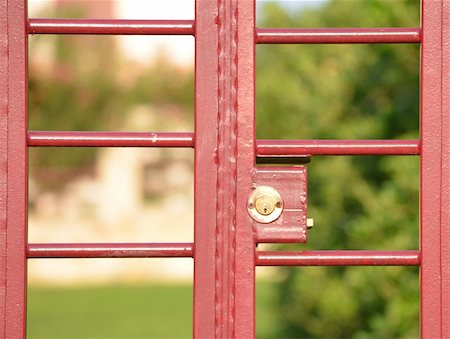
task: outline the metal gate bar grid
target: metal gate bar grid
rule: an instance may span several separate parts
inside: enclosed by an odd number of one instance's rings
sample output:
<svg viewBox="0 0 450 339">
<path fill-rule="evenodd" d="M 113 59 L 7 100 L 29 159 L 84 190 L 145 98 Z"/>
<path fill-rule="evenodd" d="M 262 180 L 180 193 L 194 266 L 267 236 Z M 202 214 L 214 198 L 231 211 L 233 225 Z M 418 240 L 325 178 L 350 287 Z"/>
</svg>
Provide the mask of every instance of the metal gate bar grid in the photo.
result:
<svg viewBox="0 0 450 339">
<path fill-rule="evenodd" d="M 427 338 L 450 337 L 450 297 L 450 269 L 448 264 L 450 239 L 449 214 L 444 207 L 450 203 L 450 171 L 449 162 L 450 118 L 442 113 L 449 105 L 449 79 L 444 77 L 450 69 L 449 59 L 450 31 L 450 3 L 444 1 L 422 0 L 422 28 L 276 29 L 255 27 L 254 2 L 196 0 L 196 20 L 117 20 L 27 19 L 26 0 L 0 0 L 0 13 L 6 19 L 0 22 L 2 49 L 8 52 L 0 55 L 0 91 L 7 102 L 7 120 L 0 121 L 2 132 L 1 160 L 7 167 L 7 174 L 3 173 L 0 189 L 9 200 L 2 200 L 0 208 L 7 222 L 2 234 L 3 291 L 0 295 L 4 324 L 0 328 L 0 337 L 15 338 L 25 337 L 26 258 L 192 257 L 195 261 L 194 286 L 194 335 L 198 337 L 254 337 L 254 267 L 285 265 L 306 266 L 329 265 L 375 266 L 382 265 L 421 266 L 421 287 L 422 337 Z M 54 34 L 193 35 L 196 39 L 196 92 L 195 133 L 26 131 L 26 34 Z M 421 251 L 301 251 L 289 252 L 255 251 L 251 230 L 235 226 L 248 223 L 248 216 L 236 207 L 244 203 L 250 182 L 246 168 L 254 166 L 255 157 L 327 155 L 421 155 Z M 36 147 L 193 147 L 195 151 L 195 243 L 89 244 L 26 244 L 26 146 Z M 254 68 L 254 48 L 258 44 L 422 43 L 421 88 L 421 140 L 251 140 L 254 135 Z M 212 197 L 217 196 L 237 210 L 227 217 Z M 223 167 L 220 156 L 235 158 L 243 167 Z M 216 153 L 216 147 L 220 148 L 219 160 L 207 157 Z M 223 186 L 230 173 L 234 181 Z M 239 136 L 235 133 L 237 128 L 244 132 Z M 229 223 L 233 224 L 229 230 L 223 227 Z M 219 120 L 215 115 L 219 103 Z M 212 210 L 221 215 L 217 219 Z M 238 109 L 244 117 L 237 116 Z"/>
<path fill-rule="evenodd" d="M 256 156 L 262 158 L 269 156 L 349 155 L 420 155 L 420 142 L 416 140 L 262 140 L 257 142 Z M 187 20 L 117 20 L 95 19 L 28 19 L 28 34 L 86 34 L 129 35 L 195 35 L 195 21 Z M 194 147 L 194 133 L 127 132 L 28 131 L 28 146 L 67 147 Z M 279 29 L 261 28 L 256 30 L 256 44 L 289 44 L 388 43 L 421 43 L 421 28 L 325 29 Z M 304 251 L 300 252 L 258 252 L 256 265 L 419 265 L 418 251 Z M 141 249 L 139 245 L 117 246 L 122 248 L 122 254 L 113 254 L 114 244 L 69 244 L 63 245 L 33 244 L 28 247 L 29 258 L 46 257 L 94 257 L 98 255 L 102 257 L 170 257 L 177 256 L 177 251 Z M 183 253 L 182 257 L 193 257 L 193 250 Z M 159 243 L 155 246 L 165 246 Z"/>
<path fill-rule="evenodd" d="M 416 140 L 265 140 L 257 142 L 257 157 L 277 156 L 342 155 L 420 155 L 420 142 Z M 78 147 L 194 147 L 194 133 L 128 132 L 28 131 L 28 146 Z M 92 19 L 29 19 L 28 34 L 80 34 L 135 35 L 195 35 L 195 21 L 181 20 L 100 20 Z M 256 29 L 256 44 L 300 44 L 381 43 L 421 43 L 421 28 L 335 29 Z M 420 266 L 419 251 L 322 251 L 276 252 L 261 251 L 256 253 L 255 265 L 266 266 L 279 266 L 283 265 L 300 266 L 374 266 L 383 265 Z M 129 257 L 194 257 L 194 244 L 132 244 L 29 244 L 27 250 L 27 258 L 98 258 Z"/>
</svg>

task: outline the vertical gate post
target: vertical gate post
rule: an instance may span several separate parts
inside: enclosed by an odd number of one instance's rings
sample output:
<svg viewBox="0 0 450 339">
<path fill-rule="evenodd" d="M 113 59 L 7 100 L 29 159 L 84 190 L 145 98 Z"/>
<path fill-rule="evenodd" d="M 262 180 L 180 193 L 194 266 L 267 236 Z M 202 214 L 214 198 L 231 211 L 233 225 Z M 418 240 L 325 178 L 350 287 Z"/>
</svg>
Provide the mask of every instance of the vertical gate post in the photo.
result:
<svg viewBox="0 0 450 339">
<path fill-rule="evenodd" d="M 26 210 L 27 196 L 26 104 L 26 74 L 27 64 L 26 57 L 27 43 L 26 20 L 26 0 L 0 0 L 0 214 L 0 246 L 1 250 L 0 263 L 0 295 L 1 309 L 0 338 L 25 338 L 26 310 L 26 236 L 27 214 Z"/>
<path fill-rule="evenodd" d="M 237 102 L 232 104 L 236 106 L 237 114 L 237 122 L 235 127 L 237 138 L 237 178 L 236 183 L 237 187 L 236 226 L 236 250 L 235 257 L 240 259 L 236 262 L 235 289 L 236 306 L 235 333 L 237 338 L 255 338 L 255 248 L 254 237 L 251 219 L 247 212 L 247 202 L 252 183 L 256 158 L 256 139 L 255 116 L 256 112 L 255 97 L 255 27 L 256 23 L 255 16 L 255 0 L 238 0 L 233 15 L 237 25 L 236 30 L 231 32 L 233 37 L 231 44 L 237 44 L 237 53 L 230 62 L 236 66 L 237 78 L 231 78 L 237 91 Z"/>
<path fill-rule="evenodd" d="M 442 272 L 442 319 L 444 319 L 442 329 L 442 337 L 446 338 L 450 338 L 450 1 L 443 1 L 442 44 L 443 44 L 442 53 L 442 91 L 443 89 L 442 106 L 443 125 L 442 134 L 442 166 L 442 206 L 441 213 L 442 217 L 441 243 L 442 249 L 441 253 L 442 267 L 441 274 Z"/>
<path fill-rule="evenodd" d="M 216 49 L 217 43 L 217 25 L 215 24 L 217 9 L 217 1 L 205 0 L 196 0 L 195 46 L 195 132 L 194 147 L 195 155 L 194 194 L 194 318 L 193 326 L 194 338 L 214 338 L 215 300 L 215 263 L 214 259 L 215 247 L 216 200 L 217 167 L 216 162 L 217 119 L 217 90 L 218 86 Z"/>
<path fill-rule="evenodd" d="M 421 169 L 421 270 L 420 274 L 421 286 L 421 330 L 423 338 L 450 338 L 449 322 L 450 318 L 450 302 L 449 298 L 450 278 L 450 216 L 449 210 L 450 202 L 450 119 L 449 103 L 450 85 L 449 81 L 450 33 L 449 27 L 450 11 L 450 5 L 447 0 L 422 0 L 422 32 L 423 36 L 421 56 L 421 140 L 422 144 Z"/>
<path fill-rule="evenodd" d="M 254 338 L 254 299 L 255 267 L 253 231 L 246 208 L 255 162 L 255 109 L 254 105 L 255 13 L 255 0 L 196 0 L 196 83 L 195 178 L 195 258 L 194 281 L 194 335 L 199 338 Z"/>
</svg>

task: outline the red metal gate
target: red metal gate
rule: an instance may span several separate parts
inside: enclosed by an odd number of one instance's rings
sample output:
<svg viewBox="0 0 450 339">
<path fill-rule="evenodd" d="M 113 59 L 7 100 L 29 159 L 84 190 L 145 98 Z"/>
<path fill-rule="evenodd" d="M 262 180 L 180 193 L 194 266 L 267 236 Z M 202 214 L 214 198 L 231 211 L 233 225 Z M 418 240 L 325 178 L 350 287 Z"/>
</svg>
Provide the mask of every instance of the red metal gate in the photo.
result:
<svg viewBox="0 0 450 339">
<path fill-rule="evenodd" d="M 194 336 L 198 338 L 250 338 L 255 336 L 254 297 L 256 265 L 419 265 L 421 277 L 421 330 L 423 338 L 450 338 L 450 209 L 450 101 L 450 2 L 443 0 L 422 0 L 422 27 L 393 29 L 256 29 L 255 24 L 255 3 L 250 0 L 196 0 L 196 21 L 74 20 L 27 19 L 26 0 L 0 0 L 0 190 L 1 232 L 0 293 L 1 315 L 0 338 L 21 338 L 25 336 L 26 302 L 26 263 L 28 258 L 145 257 L 193 257 L 195 265 L 194 288 Z M 27 130 L 27 34 L 173 34 L 194 35 L 196 40 L 195 133 L 44 132 Z M 42 147 L 46 146 L 121 147 L 193 147 L 195 152 L 195 244 L 28 244 L 26 239 L 27 229 L 27 147 Z M 283 141 L 255 140 L 255 47 L 256 43 L 421 43 L 422 51 L 421 78 L 421 140 L 356 140 L 334 141 L 302 140 Z M 304 169 L 283 170 L 275 168 L 268 174 L 254 165 L 256 160 L 294 158 L 319 155 L 419 155 L 421 159 L 421 245 L 418 251 L 329 251 L 267 252 L 255 251 L 255 244 L 260 241 L 304 241 L 306 229 L 306 204 L 296 212 L 301 214 L 300 223 L 286 225 L 290 219 L 285 215 L 283 222 L 260 224 L 250 219 L 248 198 L 254 188 L 263 185 L 278 186 L 282 194 L 293 178 L 305 178 Z M 286 206 L 295 194 L 291 192 L 283 197 Z M 300 194 L 307 194 L 299 185 Z"/>
</svg>

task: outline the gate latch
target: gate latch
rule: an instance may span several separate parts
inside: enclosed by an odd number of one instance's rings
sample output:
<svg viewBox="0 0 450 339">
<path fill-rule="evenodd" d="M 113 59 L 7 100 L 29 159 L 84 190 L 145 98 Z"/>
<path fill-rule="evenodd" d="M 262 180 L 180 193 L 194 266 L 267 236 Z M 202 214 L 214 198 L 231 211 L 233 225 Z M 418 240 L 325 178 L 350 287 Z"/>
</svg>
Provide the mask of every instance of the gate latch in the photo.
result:
<svg viewBox="0 0 450 339">
<path fill-rule="evenodd" d="M 250 216 L 253 220 L 253 224 L 256 243 L 302 243 L 307 241 L 307 229 L 312 227 L 312 219 L 307 219 L 307 171 L 305 166 L 291 166 L 289 167 L 257 167 L 253 179 L 252 191 L 249 196 L 247 203 L 247 209 Z"/>
</svg>

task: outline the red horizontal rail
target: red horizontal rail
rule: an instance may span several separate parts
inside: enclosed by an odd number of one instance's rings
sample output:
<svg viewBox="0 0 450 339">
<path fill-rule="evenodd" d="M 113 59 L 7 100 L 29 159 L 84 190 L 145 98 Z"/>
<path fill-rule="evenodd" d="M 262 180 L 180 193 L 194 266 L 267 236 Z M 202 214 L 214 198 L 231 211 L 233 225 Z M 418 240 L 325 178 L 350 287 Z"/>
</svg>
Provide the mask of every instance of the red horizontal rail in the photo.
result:
<svg viewBox="0 0 450 339">
<path fill-rule="evenodd" d="M 314 155 L 420 155 L 420 142 L 416 140 L 258 140 L 257 145 L 257 157 L 290 157 Z M 194 147 L 194 133 L 186 132 L 173 133 L 155 132 L 113 132 L 47 131 L 28 131 L 28 146 L 53 147 Z"/>
<path fill-rule="evenodd" d="M 308 251 L 286 252 L 256 251 L 256 265 L 263 266 L 416 266 L 420 265 L 420 256 L 419 251 L 415 250 L 395 251 L 375 251 L 349 250 L 347 251 L 342 250 L 338 251 Z"/>
<path fill-rule="evenodd" d="M 281 156 L 296 156 L 319 155 L 420 155 L 420 142 L 417 140 L 259 140 L 257 143 L 257 155 L 261 157 L 268 156 L 272 157 Z"/>
<path fill-rule="evenodd" d="M 101 35 L 195 35 L 194 20 L 123 20 L 89 19 L 28 19 L 28 34 L 78 34 Z"/>
<path fill-rule="evenodd" d="M 182 132 L 177 133 L 141 132 L 89 132 L 67 131 L 63 132 L 49 131 L 28 131 L 28 146 L 55 147 L 194 147 L 194 134 Z"/>
<path fill-rule="evenodd" d="M 300 28 L 296 29 L 270 28 L 261 28 L 256 30 L 256 42 L 260 44 L 339 44 L 372 43 L 421 43 L 421 28 L 318 28 L 312 29 Z"/>
<path fill-rule="evenodd" d="M 28 244 L 27 251 L 27 258 L 130 258 L 185 257 L 193 257 L 193 243 L 105 243 L 101 244 L 87 243 L 85 244 L 79 243 L 77 244 Z"/>
</svg>

